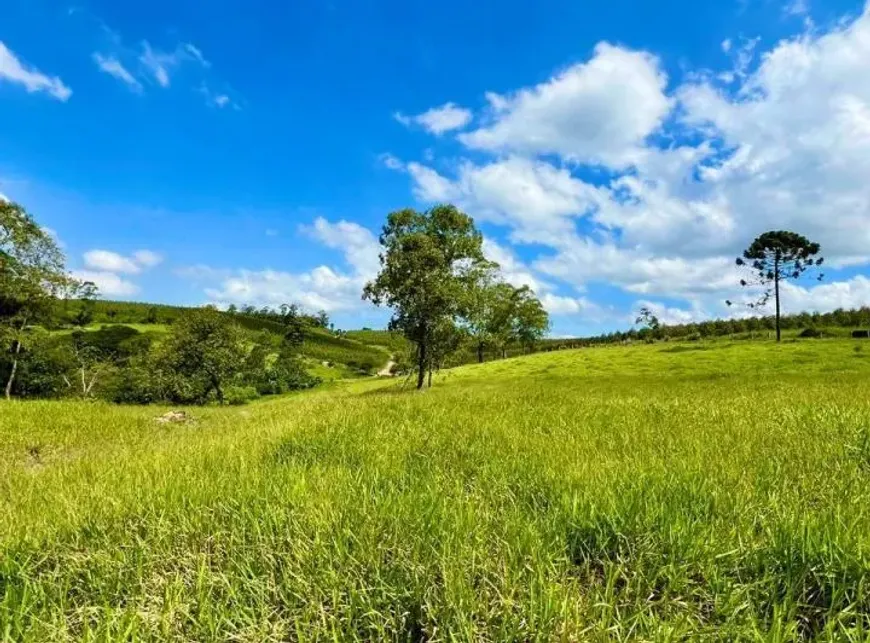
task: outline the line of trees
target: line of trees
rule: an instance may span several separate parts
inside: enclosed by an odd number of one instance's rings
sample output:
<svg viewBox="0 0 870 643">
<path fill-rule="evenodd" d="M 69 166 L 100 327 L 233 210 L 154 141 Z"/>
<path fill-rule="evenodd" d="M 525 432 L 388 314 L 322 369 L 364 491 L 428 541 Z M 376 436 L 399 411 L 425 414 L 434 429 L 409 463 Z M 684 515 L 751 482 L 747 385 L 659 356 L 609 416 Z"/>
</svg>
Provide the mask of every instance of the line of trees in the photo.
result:
<svg viewBox="0 0 870 643">
<path fill-rule="evenodd" d="M 380 235 L 380 243 L 384 250 L 380 256 L 381 270 L 377 277 L 364 287 L 363 298 L 391 308 L 393 312 L 389 327 L 393 331 L 400 331 L 413 346 L 417 389 L 423 388 L 428 373 L 430 386 L 432 372 L 440 368 L 470 339 L 477 347 L 480 362 L 486 347 L 507 345 L 518 342 L 531 346 L 545 335 L 549 327 L 549 319 L 541 303 L 528 287 L 516 288 L 498 279 L 498 265 L 484 258 L 482 247 L 482 237 L 471 218 L 453 205 L 439 205 L 423 212 L 407 208 L 390 213 Z"/>
<path fill-rule="evenodd" d="M 328 313 L 322 310 L 313 315 L 304 313 L 297 304 L 283 304 L 277 308 L 266 306 L 258 308 L 252 305 L 237 306 L 231 303 L 226 312 L 230 314 L 260 319 L 285 324 L 288 318 L 297 319 L 301 324 L 317 328 L 330 329 L 332 325 Z"/>
<path fill-rule="evenodd" d="M 0 377 L 4 384 L 4 397 L 65 397 L 98 398 L 127 403 L 173 402 L 189 404 L 241 402 L 260 396 L 313 386 L 319 381 L 308 374 L 298 356 L 307 322 L 293 306 L 282 307 L 276 331 L 244 329 L 233 317 L 210 307 L 175 311 L 169 333 L 142 333 L 130 326 L 112 325 L 94 331 L 86 328 L 94 320 L 97 291 L 93 283 L 74 280 L 65 269 L 64 256 L 54 239 L 18 204 L 0 201 L 0 347 Z M 59 316 L 73 328 L 54 332 Z"/>
</svg>

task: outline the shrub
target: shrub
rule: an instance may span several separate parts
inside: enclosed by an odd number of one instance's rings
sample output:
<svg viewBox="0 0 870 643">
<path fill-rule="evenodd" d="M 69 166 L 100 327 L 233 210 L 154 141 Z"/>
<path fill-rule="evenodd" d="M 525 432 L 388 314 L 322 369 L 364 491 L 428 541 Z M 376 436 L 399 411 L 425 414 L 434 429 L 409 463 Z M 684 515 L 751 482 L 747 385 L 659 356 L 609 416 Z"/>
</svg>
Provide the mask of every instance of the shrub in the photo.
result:
<svg viewBox="0 0 870 643">
<path fill-rule="evenodd" d="M 224 392 L 225 401 L 231 405 L 242 405 L 247 403 L 260 397 L 257 389 L 252 386 L 229 386 Z"/>
<path fill-rule="evenodd" d="M 102 395 L 106 400 L 120 404 L 147 404 L 162 401 L 165 392 L 161 384 L 161 374 L 151 368 L 146 364 L 135 364 L 117 370 L 113 377 L 108 380 L 103 388 Z"/>
<path fill-rule="evenodd" d="M 823 334 L 820 330 L 811 327 L 803 330 L 797 337 L 804 338 L 821 338 Z"/>
</svg>

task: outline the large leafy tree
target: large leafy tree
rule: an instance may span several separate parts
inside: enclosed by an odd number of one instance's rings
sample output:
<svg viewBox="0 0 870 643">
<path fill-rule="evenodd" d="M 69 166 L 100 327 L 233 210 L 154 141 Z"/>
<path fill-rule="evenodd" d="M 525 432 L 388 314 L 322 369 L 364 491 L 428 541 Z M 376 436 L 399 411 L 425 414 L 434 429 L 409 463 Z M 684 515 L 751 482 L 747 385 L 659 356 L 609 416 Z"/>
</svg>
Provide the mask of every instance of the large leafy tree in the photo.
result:
<svg viewBox="0 0 870 643">
<path fill-rule="evenodd" d="M 5 384 L 5 397 L 10 398 L 18 370 L 20 357 L 28 341 L 28 328 L 50 314 L 52 301 L 62 292 L 70 293 L 77 284 L 65 271 L 63 255 L 54 239 L 43 229 L 25 209 L 16 203 L 0 200 L 0 345 L 7 354 L 9 366 Z"/>
<path fill-rule="evenodd" d="M 752 274 L 749 279 L 742 279 L 740 283 L 745 287 L 761 287 L 763 291 L 761 296 L 757 301 L 750 303 L 750 307 L 757 307 L 766 305 L 772 295 L 775 301 L 775 324 L 777 341 L 781 341 L 780 286 L 781 281 L 798 279 L 801 275 L 813 266 L 822 266 L 824 259 L 819 255 L 820 245 L 799 234 L 788 231 L 770 231 L 758 236 L 736 261 L 737 266 L 748 268 Z M 822 279 L 823 275 L 819 274 L 818 279 Z"/>
<path fill-rule="evenodd" d="M 210 307 L 187 311 L 172 325 L 170 334 L 161 345 L 160 363 L 197 400 L 204 400 L 214 391 L 219 403 L 223 403 L 225 382 L 243 370 L 248 351 L 240 328 L 230 317 Z"/>
<path fill-rule="evenodd" d="M 425 212 L 405 209 L 390 213 L 379 238 L 384 250 L 380 256 L 381 270 L 377 277 L 365 286 L 363 297 L 379 305 L 389 306 L 393 311 L 389 329 L 401 331 L 416 347 L 417 389 L 422 388 L 436 331 L 442 334 L 445 324 L 454 324 L 462 313 L 462 293 L 468 287 L 472 275 L 485 260 L 482 251 L 482 237 L 471 218 L 453 205 L 438 205 Z"/>
</svg>

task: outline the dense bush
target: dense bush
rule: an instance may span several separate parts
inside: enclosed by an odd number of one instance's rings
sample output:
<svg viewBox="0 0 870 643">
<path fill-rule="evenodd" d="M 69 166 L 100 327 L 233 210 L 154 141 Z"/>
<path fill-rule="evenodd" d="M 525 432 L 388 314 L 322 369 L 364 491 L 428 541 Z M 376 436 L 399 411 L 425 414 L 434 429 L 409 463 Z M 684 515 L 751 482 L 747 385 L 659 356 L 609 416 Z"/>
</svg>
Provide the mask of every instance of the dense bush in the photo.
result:
<svg viewBox="0 0 870 643">
<path fill-rule="evenodd" d="M 243 405 L 260 397 L 260 395 L 256 388 L 252 386 L 229 386 L 225 392 L 225 399 L 227 404 L 234 405 Z"/>
</svg>

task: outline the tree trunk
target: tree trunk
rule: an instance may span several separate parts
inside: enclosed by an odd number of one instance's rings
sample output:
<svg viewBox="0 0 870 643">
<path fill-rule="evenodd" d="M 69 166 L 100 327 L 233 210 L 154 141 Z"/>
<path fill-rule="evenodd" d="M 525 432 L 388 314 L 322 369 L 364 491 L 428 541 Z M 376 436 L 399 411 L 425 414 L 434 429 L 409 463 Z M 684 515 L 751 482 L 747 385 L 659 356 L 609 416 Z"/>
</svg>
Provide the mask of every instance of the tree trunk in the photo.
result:
<svg viewBox="0 0 870 643">
<path fill-rule="evenodd" d="M 5 388 L 5 397 L 8 401 L 11 397 L 11 394 L 13 385 L 17 370 L 18 365 L 18 361 L 17 356 L 20 349 L 20 342 L 16 342 L 16 349 L 15 353 L 16 357 L 13 358 L 12 364 L 10 372 Z"/>
<path fill-rule="evenodd" d="M 221 387 L 218 379 L 212 376 L 212 385 L 215 391 L 218 400 L 220 406 L 224 404 L 224 394 Z"/>
<path fill-rule="evenodd" d="M 418 347 L 418 375 L 416 388 L 419 390 L 422 389 L 425 381 L 427 354 L 426 345 L 425 341 L 421 341 Z"/>
<path fill-rule="evenodd" d="M 428 388 L 431 388 L 432 384 L 432 374 L 433 372 L 431 366 L 430 367 L 428 371 Z"/>
<path fill-rule="evenodd" d="M 8 379 L 5 388 L 5 397 L 8 401 L 11 397 L 11 394 L 18 366 L 18 357 L 20 354 L 22 347 L 20 339 L 15 339 L 15 349 L 13 355 L 12 365 Z M 22 333 L 26 327 L 27 317 L 25 316 L 22 320 L 19 332 Z"/>
<path fill-rule="evenodd" d="M 775 289 L 775 315 L 776 337 L 776 342 L 781 342 L 780 311 L 780 298 L 779 283 L 780 279 L 779 266 L 779 257 L 777 252 L 774 265 L 775 267 L 774 273 Z"/>
<path fill-rule="evenodd" d="M 15 345 L 14 356 L 12 361 L 12 365 L 8 379 L 5 388 L 5 397 L 8 401 L 11 397 L 12 390 L 18 367 L 18 359 L 22 346 L 20 340 L 16 340 Z"/>
<path fill-rule="evenodd" d="M 478 362 L 483 364 L 484 360 L 484 346 L 483 342 L 479 342 L 478 347 Z"/>
</svg>

